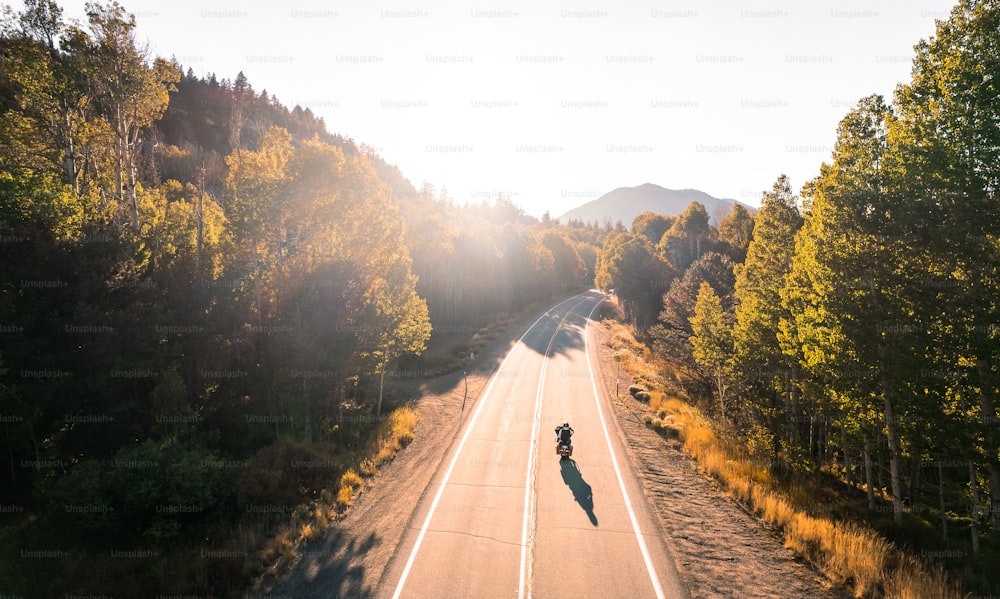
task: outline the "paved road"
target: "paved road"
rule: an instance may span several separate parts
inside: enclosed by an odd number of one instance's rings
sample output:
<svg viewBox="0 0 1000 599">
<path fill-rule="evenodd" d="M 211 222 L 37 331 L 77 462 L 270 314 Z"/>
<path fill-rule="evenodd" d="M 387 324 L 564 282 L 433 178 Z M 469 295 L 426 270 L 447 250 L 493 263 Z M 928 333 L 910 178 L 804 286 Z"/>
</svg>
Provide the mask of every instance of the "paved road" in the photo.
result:
<svg viewBox="0 0 1000 599">
<path fill-rule="evenodd" d="M 602 388 L 595 384 L 593 351 L 588 350 L 590 318 L 604 296 L 594 291 L 568 299 L 545 312 L 513 347 L 474 406 L 466 411 L 466 422 L 424 494 L 376 592 L 376 597 L 395 598 L 608 598 L 685 597 L 671 557 L 625 455 Z M 566 420 L 575 428 L 573 460 L 560 460 L 554 450 L 554 428 Z"/>
</svg>

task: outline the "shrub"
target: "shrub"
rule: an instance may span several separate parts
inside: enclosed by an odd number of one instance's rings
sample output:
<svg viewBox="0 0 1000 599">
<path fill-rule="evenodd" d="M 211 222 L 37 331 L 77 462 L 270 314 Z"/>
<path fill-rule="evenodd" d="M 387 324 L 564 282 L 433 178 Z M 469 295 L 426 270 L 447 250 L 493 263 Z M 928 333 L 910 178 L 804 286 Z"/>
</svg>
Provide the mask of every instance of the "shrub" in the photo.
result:
<svg viewBox="0 0 1000 599">
<path fill-rule="evenodd" d="M 354 469 L 349 469 L 340 477 L 340 483 L 341 487 L 346 487 L 356 488 L 362 485 L 362 479 Z"/>
<path fill-rule="evenodd" d="M 417 419 L 415 411 L 412 408 L 404 406 L 393 411 L 390 417 L 392 435 L 397 441 L 400 447 L 406 447 L 415 437 L 415 431 Z"/>
<path fill-rule="evenodd" d="M 354 488 L 350 486 L 341 486 L 337 496 L 337 502 L 342 506 L 346 508 L 351 506 L 353 501 Z"/>
</svg>

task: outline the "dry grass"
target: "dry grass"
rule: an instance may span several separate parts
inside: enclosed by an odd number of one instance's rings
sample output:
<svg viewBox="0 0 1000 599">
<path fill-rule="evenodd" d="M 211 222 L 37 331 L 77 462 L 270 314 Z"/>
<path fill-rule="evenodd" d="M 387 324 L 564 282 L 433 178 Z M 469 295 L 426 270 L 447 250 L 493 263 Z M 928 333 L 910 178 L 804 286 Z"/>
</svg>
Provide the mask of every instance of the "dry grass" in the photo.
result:
<svg viewBox="0 0 1000 599">
<path fill-rule="evenodd" d="M 347 508 L 352 505 L 355 492 L 363 483 L 362 479 L 354 469 L 349 469 L 340 477 L 340 485 L 337 496 L 337 503 L 343 508 Z"/>
<path fill-rule="evenodd" d="M 366 458 L 360 461 L 359 468 L 361 475 L 368 477 L 374 476 L 377 472 L 379 464 L 375 459 L 370 458 Z"/>
<path fill-rule="evenodd" d="M 417 420 L 415 411 L 407 405 L 393 411 L 386 420 L 379 426 L 379 430 L 376 436 L 378 440 L 378 445 L 374 458 L 376 465 L 380 465 L 393 459 L 398 451 L 410 443 L 415 437 L 415 431 Z"/>
<path fill-rule="evenodd" d="M 415 438 L 415 431 L 417 420 L 415 411 L 406 405 L 393 411 L 389 418 L 392 436 L 396 441 L 400 448 L 405 447 Z"/>
<path fill-rule="evenodd" d="M 296 531 L 292 528 L 287 526 L 282 528 L 279 532 L 268 541 L 260 554 L 260 559 L 263 564 L 270 564 L 279 560 L 279 558 L 293 558 L 296 554 L 297 540 L 294 535 Z"/>
<path fill-rule="evenodd" d="M 354 488 L 361 486 L 362 482 L 362 479 L 354 469 L 349 469 L 340 477 L 340 484 L 342 488 L 346 486 Z"/>
<path fill-rule="evenodd" d="M 810 562 L 832 581 L 850 586 L 857 598 L 916 599 L 959 599 L 961 595 L 939 566 L 931 567 L 922 560 L 895 547 L 875 531 L 851 522 L 841 522 L 810 515 L 800 506 L 809 504 L 808 492 L 794 487 L 790 493 L 782 491 L 773 481 L 766 460 L 753 460 L 744 448 L 738 448 L 718 437 L 711 423 L 694 406 L 656 390 L 650 396 L 649 411 L 643 418 L 648 425 L 681 441 L 684 449 L 697 460 L 702 468 L 722 482 L 731 496 L 751 510 L 766 524 L 783 533 L 786 547 Z M 620 363 L 624 371 L 647 382 L 658 379 L 649 374 L 650 365 L 641 363 L 646 353 L 634 350 L 635 341 L 623 325 L 613 324 L 611 347 L 624 354 L 625 347 L 629 356 Z"/>
<path fill-rule="evenodd" d="M 338 492 L 337 497 L 337 503 L 344 508 L 348 508 L 352 505 L 355 489 L 352 487 L 341 487 Z"/>
<path fill-rule="evenodd" d="M 898 564 L 884 582 L 885 595 L 886 599 L 961 599 L 962 595 L 955 585 L 949 581 L 941 566 L 929 566 L 922 560 L 910 555 L 900 555 Z"/>
</svg>

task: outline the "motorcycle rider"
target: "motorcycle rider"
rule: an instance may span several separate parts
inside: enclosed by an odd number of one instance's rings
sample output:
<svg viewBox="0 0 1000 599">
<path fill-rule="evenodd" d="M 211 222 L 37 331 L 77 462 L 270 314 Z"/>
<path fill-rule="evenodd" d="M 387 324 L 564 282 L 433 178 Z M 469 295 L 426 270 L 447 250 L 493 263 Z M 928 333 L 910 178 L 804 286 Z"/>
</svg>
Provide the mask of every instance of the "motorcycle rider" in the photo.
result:
<svg viewBox="0 0 1000 599">
<path fill-rule="evenodd" d="M 571 440 L 574 431 L 567 421 L 560 426 L 555 427 L 556 441 L 556 452 L 558 453 L 560 444 L 569 446 L 571 454 L 573 448 Z"/>
</svg>

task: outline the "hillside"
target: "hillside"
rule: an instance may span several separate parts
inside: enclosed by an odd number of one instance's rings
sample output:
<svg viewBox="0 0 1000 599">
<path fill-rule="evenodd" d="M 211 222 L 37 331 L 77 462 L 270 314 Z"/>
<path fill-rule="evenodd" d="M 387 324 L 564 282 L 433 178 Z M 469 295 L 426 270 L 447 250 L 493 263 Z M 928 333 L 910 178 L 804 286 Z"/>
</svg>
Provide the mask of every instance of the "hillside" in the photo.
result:
<svg viewBox="0 0 1000 599">
<path fill-rule="evenodd" d="M 634 187 L 621 187 L 585 204 L 567 212 L 559 217 L 559 221 L 565 223 L 573 220 L 602 223 L 608 221 L 615 224 L 619 220 L 628 227 L 635 217 L 644 212 L 652 212 L 670 215 L 677 215 L 683 212 L 690 202 L 697 201 L 703 204 L 710 216 L 712 225 L 717 227 L 720 220 L 729 212 L 736 201 L 729 199 L 719 199 L 699 190 L 687 189 L 681 190 L 667 189 L 655 184 L 647 183 Z M 756 212 L 756 207 L 746 206 L 752 212 Z"/>
</svg>

